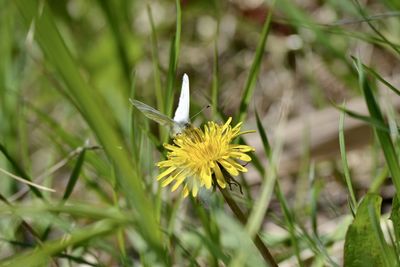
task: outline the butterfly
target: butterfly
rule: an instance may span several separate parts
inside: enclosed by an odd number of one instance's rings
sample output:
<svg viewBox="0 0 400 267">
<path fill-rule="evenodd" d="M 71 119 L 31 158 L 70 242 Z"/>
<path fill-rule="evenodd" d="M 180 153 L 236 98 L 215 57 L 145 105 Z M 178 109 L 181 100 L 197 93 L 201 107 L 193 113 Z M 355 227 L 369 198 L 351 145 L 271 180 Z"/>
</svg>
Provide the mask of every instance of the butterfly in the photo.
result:
<svg viewBox="0 0 400 267">
<path fill-rule="evenodd" d="M 190 103 L 189 80 L 188 75 L 184 74 L 183 76 L 180 96 L 178 106 L 175 112 L 173 119 L 170 118 L 164 114 L 148 105 L 134 99 L 129 99 L 132 104 L 148 118 L 160 124 L 160 125 L 168 127 L 171 131 L 171 135 L 174 136 L 181 133 L 186 129 L 191 127 L 189 115 Z"/>
</svg>

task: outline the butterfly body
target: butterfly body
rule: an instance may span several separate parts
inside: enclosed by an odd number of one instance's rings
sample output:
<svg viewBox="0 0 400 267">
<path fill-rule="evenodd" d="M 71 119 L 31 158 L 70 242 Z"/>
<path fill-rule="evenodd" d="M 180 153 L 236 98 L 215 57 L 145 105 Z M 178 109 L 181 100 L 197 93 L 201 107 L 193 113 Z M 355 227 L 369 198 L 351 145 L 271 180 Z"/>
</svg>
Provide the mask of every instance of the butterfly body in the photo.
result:
<svg viewBox="0 0 400 267">
<path fill-rule="evenodd" d="M 174 118 L 172 119 L 155 109 L 150 106 L 139 101 L 134 99 L 129 99 L 131 103 L 145 115 L 145 116 L 161 125 L 169 128 L 172 136 L 176 136 L 176 135 L 181 133 L 185 130 L 191 127 L 189 116 L 190 102 L 189 84 L 189 80 L 188 76 L 184 73 L 182 84 L 181 92 L 178 106 L 175 112 Z"/>
</svg>

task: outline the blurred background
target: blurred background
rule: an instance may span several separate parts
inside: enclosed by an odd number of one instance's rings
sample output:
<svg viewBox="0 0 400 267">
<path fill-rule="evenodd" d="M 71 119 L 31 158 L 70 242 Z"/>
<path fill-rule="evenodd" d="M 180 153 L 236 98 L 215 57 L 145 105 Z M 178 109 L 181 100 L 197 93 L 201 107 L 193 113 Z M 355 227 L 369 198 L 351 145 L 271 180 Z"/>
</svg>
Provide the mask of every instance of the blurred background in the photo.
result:
<svg viewBox="0 0 400 267">
<path fill-rule="evenodd" d="M 195 114 L 208 104 L 214 105 L 193 119 L 196 126 L 208 120 L 221 121 L 230 115 L 237 121 L 244 91 L 268 14 L 272 14 L 269 32 L 259 67 L 259 72 L 245 113 L 244 130 L 256 129 L 256 111 L 273 146 L 279 139 L 283 146 L 277 170 L 282 189 L 299 223 L 310 228 L 311 198 L 316 197 L 317 215 L 320 232 L 332 234 L 330 253 L 339 266 L 342 260 L 344 232 L 349 223 L 348 196 L 339 149 L 339 109 L 334 106 L 345 103 L 347 109 L 367 115 L 352 57 L 357 57 L 395 87 L 400 87 L 398 51 L 400 38 L 400 3 L 394 0 L 358 1 L 277 0 L 273 8 L 271 1 L 253 0 L 214 1 L 210 0 L 180 1 L 181 14 L 180 35 L 177 37 L 177 13 L 175 1 L 60 0 L 56 1 L 37 1 L 38 9 L 31 10 L 34 18 L 39 18 L 43 12 L 50 12 L 79 73 L 99 102 L 125 144 L 140 142 L 141 151 L 147 151 L 141 160 L 143 177 L 150 185 L 157 172 L 153 164 L 160 158 L 159 145 L 146 135 L 132 135 L 131 128 L 132 109 L 128 100 L 132 96 L 168 114 L 172 111 L 158 99 L 157 93 L 171 85 L 175 93 L 170 107 L 176 107 L 182 74 L 189 74 L 191 91 L 191 114 Z M 70 91 L 65 75 L 48 58 L 45 46 L 37 44 L 36 37 L 47 39 L 46 30 L 36 32 L 35 20 L 27 20 L 20 7 L 11 1 L 0 0 L 0 142 L 4 147 L 0 160 L 1 169 L 16 169 L 6 156 L 5 150 L 35 182 L 54 188 L 58 192 L 50 194 L 54 200 L 61 197 L 83 146 L 88 149 L 81 176 L 69 199 L 76 202 L 102 206 L 113 203 L 115 182 L 105 154 L 92 129 L 93 125 L 82 116 L 82 105 Z M 364 121 L 347 116 L 344 124 L 348 163 L 356 195 L 360 197 L 373 187 L 390 203 L 394 192 L 387 170 L 370 126 Z M 252 198 L 243 205 L 250 208 L 256 202 L 263 179 L 260 170 L 266 170 L 269 164 L 264 154 L 262 141 L 257 133 L 246 135 L 245 141 L 256 148 L 257 161 L 249 164 L 249 173 L 241 180 Z M 0 173 L 0 193 L 11 203 L 28 203 L 33 200 L 28 188 Z M 373 79 L 384 113 L 396 123 L 400 101 L 385 84 Z M 284 236 L 287 230 L 279 225 L 283 216 L 277 199 L 272 198 L 262 229 L 277 236 Z M 297 266 L 289 248 L 275 240 L 265 238 L 278 244 L 274 252 L 282 261 L 282 266 Z M 138 127 L 155 138 L 162 135 L 162 130 L 138 115 Z M 11 221 L 1 220 L 3 239 L 15 239 L 19 231 L 8 231 Z M 0 248 L 0 259 L 12 255 L 19 250 L 4 241 Z M 117 267 L 117 260 L 105 254 L 103 261 Z M 170 62 L 174 45 L 179 47 L 175 62 Z M 169 80 L 171 64 L 175 64 L 174 81 Z M 87 224 L 85 220 L 71 220 L 78 225 Z M 314 257 L 304 252 L 305 261 Z M 135 146 L 129 148 L 134 155 Z"/>
</svg>

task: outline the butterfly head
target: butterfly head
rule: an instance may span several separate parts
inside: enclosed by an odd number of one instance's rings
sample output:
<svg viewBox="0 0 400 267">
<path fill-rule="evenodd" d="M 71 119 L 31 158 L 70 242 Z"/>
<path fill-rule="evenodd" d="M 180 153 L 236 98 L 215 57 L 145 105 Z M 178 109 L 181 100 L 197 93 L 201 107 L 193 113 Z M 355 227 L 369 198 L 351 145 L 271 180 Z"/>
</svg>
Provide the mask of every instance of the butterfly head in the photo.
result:
<svg viewBox="0 0 400 267">
<path fill-rule="evenodd" d="M 193 128 L 192 124 L 191 123 L 187 121 L 188 122 L 175 122 L 171 130 L 171 135 L 173 138 L 187 130 Z"/>
</svg>

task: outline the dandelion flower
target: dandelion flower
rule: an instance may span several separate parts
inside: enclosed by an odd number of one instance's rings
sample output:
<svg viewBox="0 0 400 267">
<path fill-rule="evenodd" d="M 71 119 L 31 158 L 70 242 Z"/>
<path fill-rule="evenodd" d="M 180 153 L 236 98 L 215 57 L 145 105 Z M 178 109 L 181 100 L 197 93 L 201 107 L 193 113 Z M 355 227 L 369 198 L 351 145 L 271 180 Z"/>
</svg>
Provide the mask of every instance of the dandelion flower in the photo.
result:
<svg viewBox="0 0 400 267">
<path fill-rule="evenodd" d="M 236 161 L 238 160 L 246 162 L 251 161 L 251 157 L 246 154 L 246 152 L 254 151 L 253 147 L 245 145 L 233 144 L 232 140 L 238 136 L 253 131 L 240 132 L 242 123 L 238 123 L 234 128 L 230 124 L 233 118 L 229 118 L 225 124 L 221 125 L 214 122 L 209 122 L 204 126 L 204 130 L 194 127 L 190 127 L 175 137 L 172 144 L 165 144 L 164 146 L 168 151 L 166 160 L 156 163 L 159 168 L 167 168 L 157 176 L 157 180 L 162 180 L 162 187 L 166 186 L 173 182 L 172 191 L 174 191 L 181 186 L 183 186 L 183 194 L 186 198 L 190 191 L 195 198 L 197 195 L 200 187 L 211 188 L 213 184 L 212 174 L 215 176 L 215 180 L 221 188 L 225 188 L 227 183 L 222 173 L 221 167 L 232 176 L 236 176 L 241 172 L 247 172 L 246 168 Z"/>
</svg>

